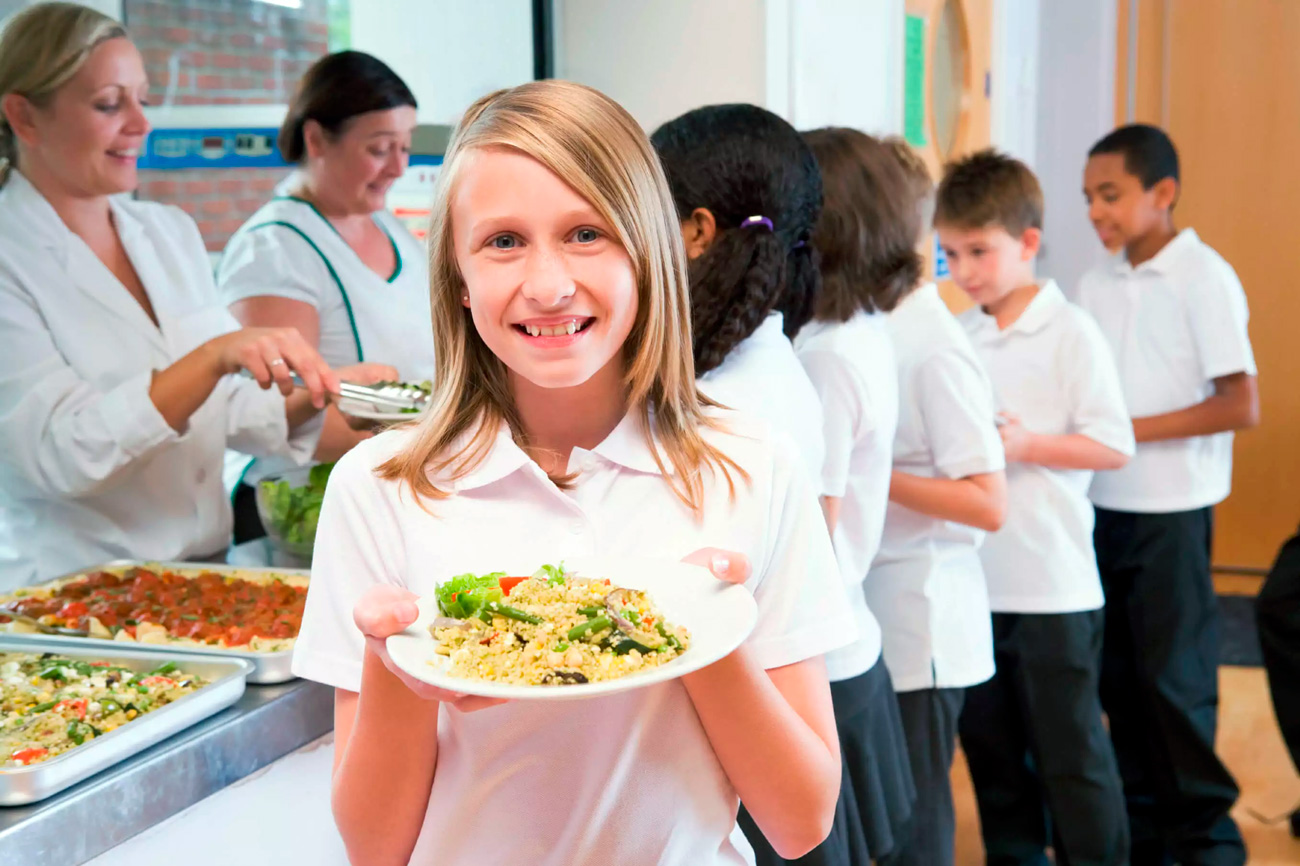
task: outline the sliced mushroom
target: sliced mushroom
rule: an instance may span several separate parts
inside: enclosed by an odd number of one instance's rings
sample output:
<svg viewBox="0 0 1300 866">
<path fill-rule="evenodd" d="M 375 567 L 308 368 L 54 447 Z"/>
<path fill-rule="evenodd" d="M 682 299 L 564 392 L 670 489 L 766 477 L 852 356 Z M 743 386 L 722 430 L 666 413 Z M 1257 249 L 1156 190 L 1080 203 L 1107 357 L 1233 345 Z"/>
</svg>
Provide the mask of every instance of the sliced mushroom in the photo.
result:
<svg viewBox="0 0 1300 866">
<path fill-rule="evenodd" d="M 635 631 L 635 626 L 618 611 L 616 604 L 618 600 L 616 596 L 620 598 L 628 591 L 624 588 L 616 588 L 605 596 L 603 603 L 609 618 L 619 630 L 629 634 Z"/>
</svg>

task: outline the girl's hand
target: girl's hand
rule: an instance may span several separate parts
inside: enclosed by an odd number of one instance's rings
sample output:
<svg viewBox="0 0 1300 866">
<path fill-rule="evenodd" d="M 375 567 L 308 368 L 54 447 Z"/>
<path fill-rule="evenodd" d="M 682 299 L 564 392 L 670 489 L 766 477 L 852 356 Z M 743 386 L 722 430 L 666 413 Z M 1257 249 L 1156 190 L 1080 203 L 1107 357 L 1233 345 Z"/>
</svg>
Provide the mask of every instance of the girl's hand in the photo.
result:
<svg viewBox="0 0 1300 866">
<path fill-rule="evenodd" d="M 1030 454 L 1035 435 L 1026 429 L 1018 416 L 1011 413 L 1003 412 L 998 415 L 999 421 L 998 428 L 1005 452 L 1005 458 L 1007 462 L 1027 462 Z"/>
<path fill-rule="evenodd" d="M 411 677 L 392 661 L 386 650 L 386 638 L 402 631 L 418 618 L 417 596 L 407 590 L 392 586 L 376 586 L 368 590 L 354 606 L 354 621 L 366 639 L 367 649 L 381 660 L 389 671 L 419 697 L 447 704 L 463 712 L 470 712 L 501 704 L 503 700 L 464 695 L 435 687 Z"/>
<path fill-rule="evenodd" d="M 701 566 L 710 570 L 716 578 L 730 583 L 743 584 L 749 579 L 752 569 L 747 556 L 742 553 L 715 548 L 703 548 L 685 557 L 680 561 Z"/>
<path fill-rule="evenodd" d="M 296 328 L 244 328 L 213 339 L 209 344 L 218 374 L 227 376 L 246 369 L 264 390 L 276 385 L 287 398 L 296 389 L 291 374 L 297 373 L 310 393 L 312 404 L 318 409 L 324 409 L 327 394 L 338 394 L 340 380 L 316 350 L 306 342 Z"/>
</svg>

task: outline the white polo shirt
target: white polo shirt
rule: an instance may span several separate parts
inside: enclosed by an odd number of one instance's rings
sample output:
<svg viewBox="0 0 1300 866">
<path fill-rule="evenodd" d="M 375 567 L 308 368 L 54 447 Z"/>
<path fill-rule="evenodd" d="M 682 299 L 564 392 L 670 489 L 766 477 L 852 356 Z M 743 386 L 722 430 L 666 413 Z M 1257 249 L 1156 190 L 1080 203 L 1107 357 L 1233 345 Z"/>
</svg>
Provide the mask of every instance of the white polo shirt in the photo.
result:
<svg viewBox="0 0 1300 866">
<path fill-rule="evenodd" d="M 361 443 L 338 463 L 325 498 L 302 631 L 294 653 L 293 672 L 345 690 L 360 689 L 364 643 L 351 617 L 355 601 L 371 585 L 394 584 L 428 596 L 445 577 L 467 571 L 520 570 L 583 555 L 629 555 L 676 560 L 708 545 L 746 553 L 754 566 L 749 586 L 759 606 L 758 624 L 746 643 L 764 669 L 793 664 L 851 643 L 857 636 L 819 506 L 790 447 L 732 416 L 732 434 L 711 431 L 705 435 L 749 472 L 750 482 L 738 478 L 734 501 L 723 478 L 707 472 L 705 509 L 699 518 L 672 493 L 635 422 L 627 419 L 595 449 L 574 451 L 569 469 L 580 472 L 571 490 L 559 490 L 503 429 L 484 462 L 455 484 L 453 497 L 427 502 L 427 513 L 395 482 L 377 479 L 372 470 L 411 441 L 411 431 L 391 431 Z M 449 866 L 507 863 L 572 866 L 651 862 L 687 866 L 747 863 L 752 856 L 736 827 L 738 800 L 680 680 L 605 697 L 574 702 L 520 701 L 469 714 L 441 710 L 437 769 L 424 823 L 411 862 Z"/>
<path fill-rule="evenodd" d="M 730 408 L 762 420 L 772 429 L 789 435 L 797 445 L 809 478 L 816 485 L 820 481 L 825 454 L 822 430 L 822 408 L 816 391 L 796 356 L 792 343 L 784 334 L 782 313 L 771 313 L 752 334 L 732 349 L 720 365 L 699 378 L 699 388 L 712 399 Z"/>
<path fill-rule="evenodd" d="M 812 321 L 800 331 L 795 342 L 796 352 L 821 400 L 826 457 L 821 477 L 823 494 L 840 498 L 840 515 L 832 538 L 841 574 L 858 622 L 859 642 L 828 655 L 826 662 L 831 681 L 846 680 L 866 672 L 878 661 L 881 650 L 881 629 L 867 604 L 863 584 L 880 545 L 891 478 L 893 442 L 898 420 L 898 375 L 886 315 L 860 312 L 844 323 Z"/>
<path fill-rule="evenodd" d="M 978 306 L 959 316 L 993 385 L 996 409 L 1018 415 L 1028 431 L 1048 435 L 1080 434 L 1127 455 L 1134 454 L 1133 434 L 1111 352 L 1095 322 L 1081 309 L 1069 303 L 1053 281 L 1046 282 L 1016 321 L 1004 330 Z M 1092 540 L 1094 512 L 1087 494 L 1093 471 L 1056 469 L 1017 461 L 1007 466 L 1008 506 L 1004 527 L 984 540 L 980 551 L 993 612 L 1064 613 L 1099 609 L 1104 601 Z"/>
<path fill-rule="evenodd" d="M 973 527 L 929 517 L 891 502 L 888 506 L 880 549 L 865 584 L 867 603 L 882 625 L 884 657 L 897 691 L 971 686 L 989 679 L 994 671 L 990 609 L 978 549 L 986 533 Z M 1005 466 L 989 382 L 965 334 L 931 283 L 914 290 L 888 315 L 899 375 L 899 420 L 894 442 L 893 469 L 924 477 L 962 478 L 1002 470 Z"/>
<path fill-rule="evenodd" d="M 1133 268 L 1122 253 L 1083 276 L 1077 302 L 1095 318 L 1115 355 L 1130 416 L 1144 417 L 1196 406 L 1214 393 L 1213 379 L 1237 373 L 1257 374 L 1247 329 L 1248 309 L 1245 294 L 1233 268 L 1189 228 L 1182 231 L 1153 258 Z M 1135 456 L 1122 470 L 1097 474 L 1091 489 L 1092 502 L 1102 508 L 1131 512 L 1164 513 L 1197 509 L 1219 503 L 1230 493 L 1233 433 L 1228 432 L 1207 436 L 1138 444 Z"/>
</svg>

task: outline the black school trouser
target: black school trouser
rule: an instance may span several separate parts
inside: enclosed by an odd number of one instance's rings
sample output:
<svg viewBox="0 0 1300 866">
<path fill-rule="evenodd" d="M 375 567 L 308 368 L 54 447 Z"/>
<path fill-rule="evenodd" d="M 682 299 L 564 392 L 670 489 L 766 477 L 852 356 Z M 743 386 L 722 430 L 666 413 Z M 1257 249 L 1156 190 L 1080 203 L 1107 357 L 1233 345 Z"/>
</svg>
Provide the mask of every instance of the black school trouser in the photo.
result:
<svg viewBox="0 0 1300 866">
<path fill-rule="evenodd" d="M 1124 785 L 1131 831 L 1133 866 L 1239 866 L 1247 862 L 1244 844 L 1229 811 L 1239 794 L 1236 782 L 1214 752 L 1218 702 L 1219 613 L 1210 573 L 1211 508 L 1153 515 L 1096 509 L 1095 546 L 1107 601 L 1101 684 L 1101 696 Z"/>
<path fill-rule="evenodd" d="M 1257 600 L 1256 609 L 1258 628 L 1274 709 L 1285 740 L 1296 768 L 1300 771 L 1300 531 L 1280 549 Z"/>
<path fill-rule="evenodd" d="M 1046 847 L 1054 847 L 1056 866 L 1125 866 L 1129 857 L 1129 837 L 1122 786 L 1112 747 L 1104 725 L 1098 693 L 1103 627 L 1102 610 L 1056 614 L 993 613 L 993 633 L 997 672 L 991 680 L 969 689 L 958 727 L 975 789 L 988 866 L 1048 866 Z"/>
<path fill-rule="evenodd" d="M 955 813 L 950 780 L 950 773 L 956 747 L 957 725 L 965 692 L 964 688 L 931 688 L 897 693 L 897 697 L 917 795 L 910 825 L 894 852 L 879 861 L 880 866 L 953 866 L 955 855 Z"/>
</svg>

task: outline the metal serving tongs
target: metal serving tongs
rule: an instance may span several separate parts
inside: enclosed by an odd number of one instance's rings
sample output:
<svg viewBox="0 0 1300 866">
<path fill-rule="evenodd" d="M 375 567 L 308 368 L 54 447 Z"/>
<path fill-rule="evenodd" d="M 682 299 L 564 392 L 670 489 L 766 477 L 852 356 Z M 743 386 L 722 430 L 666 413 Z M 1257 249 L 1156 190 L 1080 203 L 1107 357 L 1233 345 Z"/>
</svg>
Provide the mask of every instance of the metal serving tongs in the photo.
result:
<svg viewBox="0 0 1300 866">
<path fill-rule="evenodd" d="M 62 627 L 51 626 L 43 623 L 38 619 L 7 608 L 0 608 L 0 616 L 7 617 L 15 621 L 27 624 L 35 628 L 38 632 L 49 635 L 80 637 L 89 637 L 89 632 L 84 630 Z"/>
<path fill-rule="evenodd" d="M 351 399 L 398 411 L 409 410 L 422 410 L 431 398 L 421 388 L 389 382 L 377 383 L 373 385 L 363 385 L 347 382 L 340 382 L 340 396 Z M 305 383 L 297 373 L 291 372 L 292 383 L 298 388 L 306 388 Z M 252 376 L 244 371 L 245 376 Z"/>
</svg>

